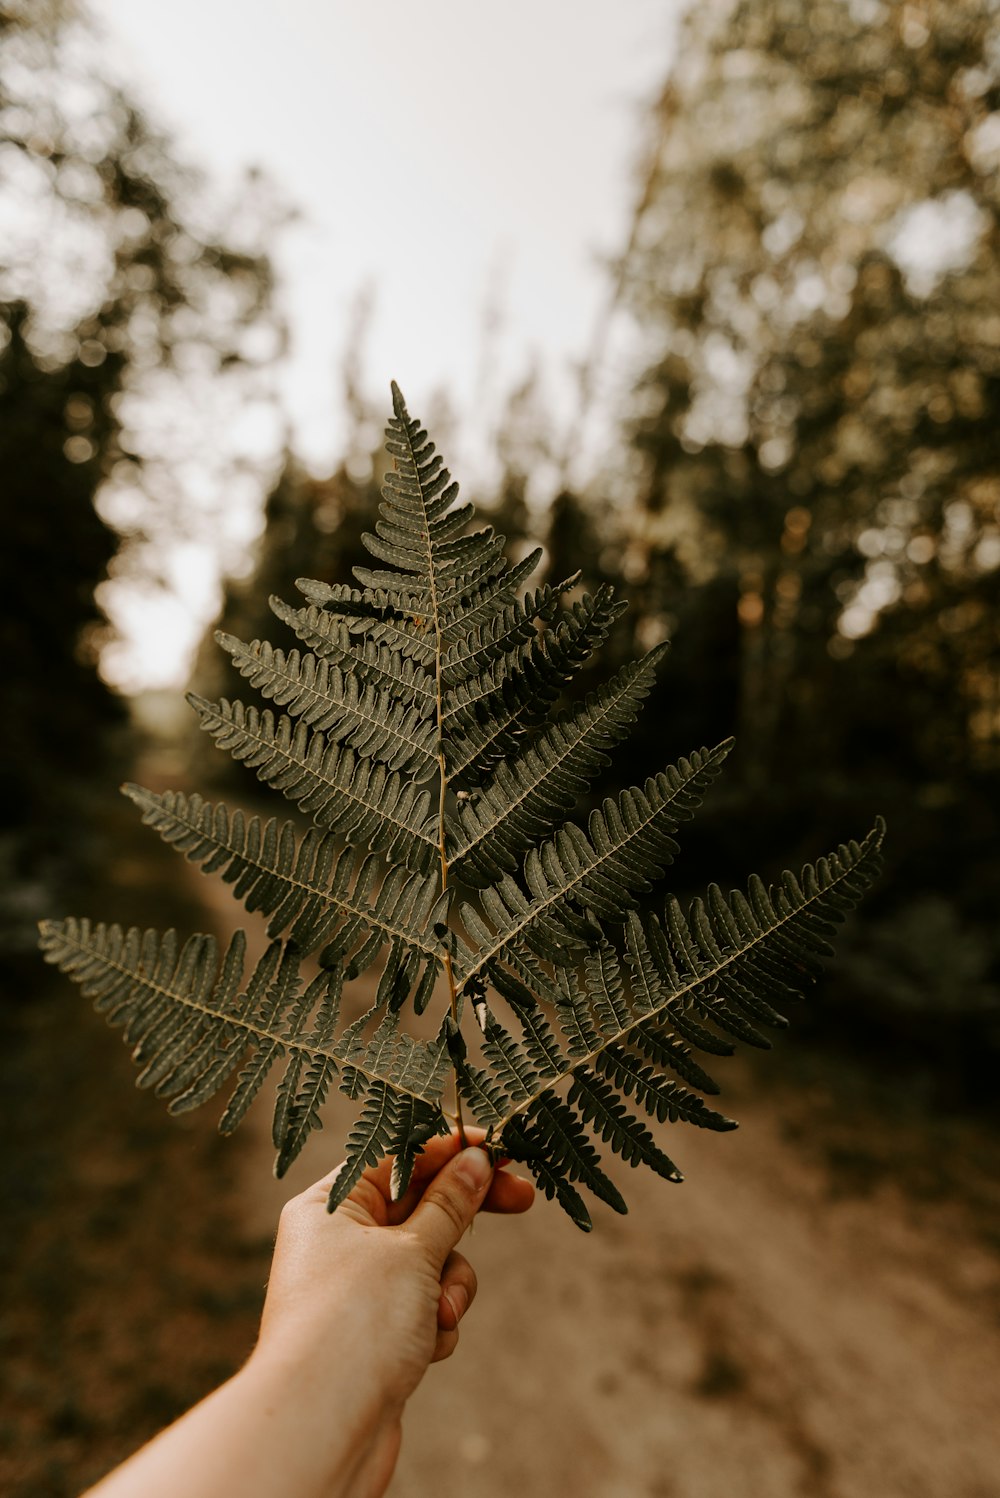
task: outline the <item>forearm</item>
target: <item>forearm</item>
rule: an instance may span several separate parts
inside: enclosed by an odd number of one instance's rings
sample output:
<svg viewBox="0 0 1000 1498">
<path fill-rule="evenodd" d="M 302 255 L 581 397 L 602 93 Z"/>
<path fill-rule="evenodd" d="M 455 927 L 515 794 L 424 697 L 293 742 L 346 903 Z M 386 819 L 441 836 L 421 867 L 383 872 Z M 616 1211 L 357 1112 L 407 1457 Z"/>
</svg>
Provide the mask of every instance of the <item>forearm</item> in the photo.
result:
<svg viewBox="0 0 1000 1498">
<path fill-rule="evenodd" d="M 399 1440 L 399 1411 L 388 1408 L 348 1368 L 333 1388 L 296 1390 L 295 1381 L 303 1371 L 276 1354 L 257 1351 L 242 1370 L 89 1492 L 86 1498 L 233 1498 L 272 1498 L 278 1493 L 294 1494 L 296 1498 L 375 1498 L 384 1491 L 394 1466 Z"/>
<path fill-rule="evenodd" d="M 312 1498 L 382 1498 L 391 1478 L 400 1446 L 402 1409 L 430 1363 L 452 1355 L 458 1339 L 458 1323 L 476 1294 L 476 1277 L 456 1245 L 480 1208 L 517 1213 L 529 1208 L 534 1192 L 528 1183 L 497 1173 L 482 1149 L 461 1149 L 457 1135 L 431 1140 L 415 1164 L 408 1192 L 397 1202 L 390 1197 L 390 1159 L 366 1173 L 332 1219 L 326 1204 L 336 1171 L 288 1203 L 282 1213 L 258 1345 L 245 1368 L 93 1489 L 86 1498 Z"/>
</svg>

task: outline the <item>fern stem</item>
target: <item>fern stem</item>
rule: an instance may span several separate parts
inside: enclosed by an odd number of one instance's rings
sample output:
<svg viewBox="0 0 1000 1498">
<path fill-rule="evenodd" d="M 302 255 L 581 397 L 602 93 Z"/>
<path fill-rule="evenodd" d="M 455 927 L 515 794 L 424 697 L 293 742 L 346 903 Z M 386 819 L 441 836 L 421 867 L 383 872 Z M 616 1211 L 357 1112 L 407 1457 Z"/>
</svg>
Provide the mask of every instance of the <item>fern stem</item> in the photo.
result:
<svg viewBox="0 0 1000 1498">
<path fill-rule="evenodd" d="M 446 848 L 446 824 L 445 819 L 447 784 L 447 775 L 444 745 L 444 713 L 442 668 L 444 649 L 432 542 L 428 521 L 426 532 L 427 565 L 430 588 L 430 599 L 435 638 L 435 687 L 438 767 L 439 771 L 438 843 L 440 859 L 442 895 L 448 890 L 449 867 Z M 450 1011 L 452 1020 L 457 1029 L 460 1022 L 457 989 L 450 951 L 445 950 L 444 965 L 449 989 Z M 455 1120 L 461 1148 L 467 1147 L 468 1141 L 465 1132 L 457 1070 L 455 1076 Z M 415 472 L 419 473 L 418 455 L 414 449 L 405 408 L 401 411 L 397 408 L 396 415 L 401 419 L 412 456 Z"/>
<path fill-rule="evenodd" d="M 449 869 L 446 850 L 445 827 L 446 775 L 443 743 L 439 735 L 439 768 L 440 784 L 439 807 L 439 843 L 442 893 L 447 890 Z M 456 1027 L 460 1024 L 456 982 L 450 953 L 446 950 L 444 956 L 444 965 L 449 987 L 451 1017 Z M 461 1146 L 466 1148 L 468 1141 L 465 1133 L 457 1071 L 455 1077 L 455 1120 Z M 437 693 L 439 725 L 442 701 L 440 670 L 441 653 L 440 648 L 440 633 L 438 633 L 437 672 Z"/>
</svg>

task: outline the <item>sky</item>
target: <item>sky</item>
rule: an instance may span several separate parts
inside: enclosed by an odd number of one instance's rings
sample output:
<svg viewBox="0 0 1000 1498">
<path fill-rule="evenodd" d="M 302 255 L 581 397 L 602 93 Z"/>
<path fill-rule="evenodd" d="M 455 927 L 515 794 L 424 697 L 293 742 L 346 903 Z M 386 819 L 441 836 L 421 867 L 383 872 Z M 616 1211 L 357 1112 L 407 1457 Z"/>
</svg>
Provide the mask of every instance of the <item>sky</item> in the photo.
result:
<svg viewBox="0 0 1000 1498">
<path fill-rule="evenodd" d="M 411 411 L 421 416 L 442 390 L 456 420 L 446 457 L 465 488 L 490 478 L 491 430 L 503 397 L 535 365 L 541 370 L 543 395 L 556 420 L 569 426 L 576 406 L 576 373 L 610 290 L 606 264 L 625 244 L 648 105 L 663 85 L 684 0 L 510 0 L 501 8 L 461 0 L 378 0 L 171 0 L 90 0 L 107 37 L 106 59 L 155 123 L 169 131 L 181 156 L 206 170 L 224 191 L 249 167 L 261 167 L 299 216 L 274 246 L 281 305 L 290 329 L 290 351 L 276 378 L 297 455 L 322 474 L 342 455 L 346 428 L 340 371 L 360 293 L 372 298 L 362 366 L 366 391 L 387 408 L 389 380 L 400 383 Z M 146 595 L 112 583 L 106 600 L 122 638 L 105 656 L 105 673 L 126 690 L 182 685 L 193 649 L 219 601 L 215 569 L 178 557 L 173 594 Z"/>
<path fill-rule="evenodd" d="M 373 310 L 365 354 L 366 383 L 380 396 L 394 377 L 418 413 L 444 387 L 475 450 L 477 413 L 538 359 L 546 368 L 551 400 L 561 414 L 571 402 L 573 361 L 583 356 L 607 285 L 604 260 L 620 249 L 627 229 L 645 102 L 659 90 L 671 55 L 678 0 L 575 0 L 510 0 L 502 9 L 462 0 L 381 0 L 376 4 L 314 0 L 92 0 L 92 9 L 108 31 L 110 59 L 187 156 L 227 181 L 250 164 L 262 166 L 303 217 L 280 241 L 277 257 L 293 349 L 280 381 L 300 453 L 317 472 L 332 465 L 344 433 L 337 374 L 358 292 L 371 290 Z M 485 362 L 482 329 L 488 305 L 499 322 Z"/>
</svg>

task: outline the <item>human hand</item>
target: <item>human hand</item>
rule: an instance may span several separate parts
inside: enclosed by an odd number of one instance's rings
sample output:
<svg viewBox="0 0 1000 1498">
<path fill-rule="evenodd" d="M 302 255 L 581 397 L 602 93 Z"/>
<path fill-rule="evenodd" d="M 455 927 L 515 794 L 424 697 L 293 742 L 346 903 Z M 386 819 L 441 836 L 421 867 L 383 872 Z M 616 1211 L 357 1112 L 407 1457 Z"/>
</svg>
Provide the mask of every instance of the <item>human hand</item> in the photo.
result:
<svg viewBox="0 0 1000 1498">
<path fill-rule="evenodd" d="M 325 1208 L 335 1171 L 290 1201 L 282 1212 L 258 1346 L 246 1371 L 293 1381 L 299 1421 L 308 1423 L 312 1406 L 317 1430 L 364 1432 L 364 1458 L 344 1492 L 372 1495 L 384 1492 L 399 1452 L 401 1410 L 431 1362 L 451 1356 L 458 1342 L 458 1324 L 477 1292 L 475 1271 L 456 1246 L 479 1210 L 508 1214 L 526 1211 L 534 1198 L 534 1186 L 493 1166 L 480 1148 L 461 1149 L 457 1135 L 432 1139 L 416 1161 L 410 1185 L 399 1202 L 390 1201 L 390 1161 L 366 1172 L 332 1217 Z M 474 1146 L 484 1135 L 473 1129 L 467 1135 Z"/>
</svg>

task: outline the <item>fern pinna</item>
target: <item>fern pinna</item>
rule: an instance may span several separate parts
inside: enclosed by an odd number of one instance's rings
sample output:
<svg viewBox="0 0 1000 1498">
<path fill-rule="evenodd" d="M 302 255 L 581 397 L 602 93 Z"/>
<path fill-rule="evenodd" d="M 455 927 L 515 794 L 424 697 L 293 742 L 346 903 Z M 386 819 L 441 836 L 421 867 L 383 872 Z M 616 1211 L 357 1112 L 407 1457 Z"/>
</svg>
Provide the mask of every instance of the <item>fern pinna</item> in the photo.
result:
<svg viewBox="0 0 1000 1498">
<path fill-rule="evenodd" d="M 206 872 L 219 872 L 246 906 L 265 915 L 270 945 L 247 978 L 242 931 L 220 957 L 214 937 L 163 935 L 73 918 L 42 924 L 42 948 L 123 1032 L 147 1086 L 181 1112 L 201 1104 L 237 1074 L 219 1127 L 234 1130 L 273 1066 L 283 1067 L 272 1120 L 279 1175 L 303 1147 L 333 1083 L 361 1105 L 329 1203 L 335 1209 L 365 1168 L 392 1154 L 394 1192 L 402 1193 L 423 1143 L 471 1112 L 494 1150 L 523 1163 L 582 1228 L 591 1224 L 580 1186 L 624 1212 L 622 1195 L 602 1168 L 596 1142 L 674 1182 L 682 1176 L 642 1116 L 724 1131 L 735 1126 L 702 1099 L 718 1090 L 693 1053 L 730 1054 L 735 1039 L 766 1047 L 762 1028 L 784 1025 L 778 1005 L 815 979 L 835 925 L 876 873 L 882 827 L 769 889 L 757 877 L 727 897 L 715 886 L 684 910 L 674 897 L 652 914 L 648 895 L 678 851 L 673 836 L 719 771 L 730 744 L 700 750 L 579 819 L 574 808 L 632 725 L 652 684 L 661 646 L 555 716 L 553 707 L 623 609 L 607 588 L 570 602 L 574 581 L 524 591 L 541 552 L 511 566 L 493 529 L 475 529 L 439 456 L 395 387 L 386 447 L 395 461 L 367 548 L 379 566 L 355 569 L 355 586 L 302 581 L 303 606 L 272 603 L 303 649 L 219 637 L 241 674 L 273 707 L 191 699 L 206 731 L 313 820 L 307 831 L 274 817 L 266 822 L 192 795 L 124 787 L 153 829 Z M 373 968 L 379 973 L 371 1008 L 346 1027 L 339 1020 L 342 985 Z M 408 1035 L 403 1016 L 424 1011 L 439 991 L 448 1001 L 435 1041 Z"/>
</svg>

